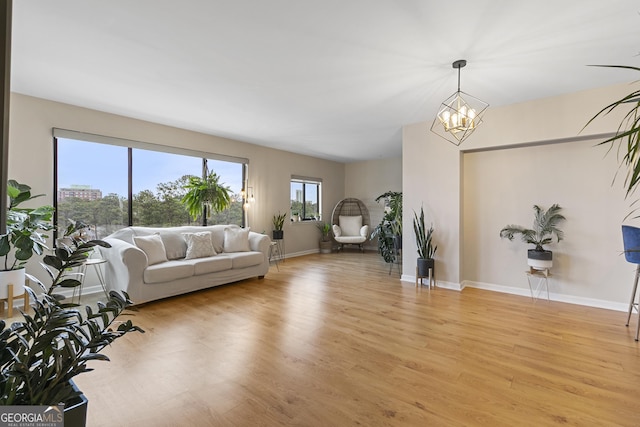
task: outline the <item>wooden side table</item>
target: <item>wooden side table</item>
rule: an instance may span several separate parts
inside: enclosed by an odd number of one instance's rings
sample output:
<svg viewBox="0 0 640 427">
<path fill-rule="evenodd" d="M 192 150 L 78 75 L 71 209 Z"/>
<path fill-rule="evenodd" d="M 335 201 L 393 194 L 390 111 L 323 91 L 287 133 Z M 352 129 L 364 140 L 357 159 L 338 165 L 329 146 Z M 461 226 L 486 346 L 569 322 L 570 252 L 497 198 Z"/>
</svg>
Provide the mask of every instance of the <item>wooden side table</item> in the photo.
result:
<svg viewBox="0 0 640 427">
<path fill-rule="evenodd" d="M 23 294 L 19 295 L 14 295 L 14 284 L 7 284 L 7 298 L 0 298 L 0 315 L 4 315 L 4 305 L 6 300 L 8 308 L 7 313 L 7 318 L 13 317 L 13 308 L 14 300 L 22 297 L 24 300 L 24 311 L 26 312 L 29 307 L 29 295 L 27 291 L 23 288 Z"/>
</svg>

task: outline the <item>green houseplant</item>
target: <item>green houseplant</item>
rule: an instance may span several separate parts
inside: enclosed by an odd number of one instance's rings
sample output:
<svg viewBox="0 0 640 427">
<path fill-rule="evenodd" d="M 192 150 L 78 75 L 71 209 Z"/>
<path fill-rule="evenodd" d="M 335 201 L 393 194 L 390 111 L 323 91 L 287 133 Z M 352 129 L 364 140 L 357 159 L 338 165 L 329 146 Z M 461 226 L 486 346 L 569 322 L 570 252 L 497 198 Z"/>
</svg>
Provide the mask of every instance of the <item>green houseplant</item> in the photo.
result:
<svg viewBox="0 0 640 427">
<path fill-rule="evenodd" d="M 35 208 L 25 208 L 20 205 L 43 195 L 31 195 L 31 188 L 14 180 L 9 180 L 7 184 L 7 190 L 9 201 L 7 216 L 6 233 L 0 236 L 0 257 L 2 261 L 0 265 L 0 298 L 7 298 L 9 293 L 9 284 L 13 285 L 11 289 L 12 296 L 24 294 L 25 276 L 25 263 L 35 254 L 41 255 L 47 247 L 45 239 L 49 236 L 43 233 L 54 228 L 51 223 L 54 210 L 52 206 L 43 206 Z"/>
<path fill-rule="evenodd" d="M 321 234 L 321 239 L 319 243 L 320 249 L 320 253 L 331 253 L 332 249 L 332 243 L 330 235 L 331 229 L 331 224 L 324 222 L 317 222 L 316 225 Z"/>
<path fill-rule="evenodd" d="M 603 108 L 589 120 L 583 129 L 600 116 L 606 115 L 619 108 L 630 107 L 624 116 L 615 134 L 611 137 L 597 144 L 602 145 L 610 144 L 610 151 L 617 142 L 619 148 L 620 168 L 624 170 L 625 175 L 624 182 L 627 197 L 635 190 L 640 182 L 640 90 L 635 90 L 627 95 L 616 101 L 611 103 Z M 640 68 L 631 66 L 602 65 L 597 66 L 632 70 L 640 72 Z"/>
<path fill-rule="evenodd" d="M 210 216 L 211 212 L 221 212 L 230 206 L 231 202 L 231 190 L 219 182 L 220 178 L 214 171 L 206 173 L 204 178 L 193 176 L 188 176 L 188 183 L 183 187 L 187 191 L 181 199 L 181 202 L 194 220 L 202 216 L 206 226 L 206 219 Z"/>
<path fill-rule="evenodd" d="M 369 239 L 378 239 L 378 250 L 386 263 L 394 263 L 399 252 L 402 246 L 402 192 L 387 191 L 375 199 L 376 202 L 385 201 L 385 209 L 383 217 L 381 221 L 373 230 Z"/>
<path fill-rule="evenodd" d="M 116 324 L 116 319 L 131 303 L 126 293 L 111 292 L 106 303 L 97 303 L 97 311 L 86 305 L 84 314 L 77 308 L 78 304 L 63 303 L 64 297 L 55 293 L 60 288 L 71 288 L 81 285 L 72 268 L 81 266 L 95 246 L 110 247 L 108 243 L 97 239 L 71 246 L 57 247 L 52 254 L 44 256 L 42 265 L 52 281 L 49 288 L 34 276 L 29 275 L 30 280 L 39 286 L 42 293 L 38 294 L 29 287 L 25 288 L 32 298 L 33 316 L 23 312 L 23 321 L 14 323 L 8 328 L 4 321 L 0 321 L 0 405 L 72 405 L 82 396 L 72 381 L 75 376 L 93 370 L 86 365 L 93 360 L 109 361 L 108 357 L 100 353 L 106 346 L 127 333 L 135 331 L 145 332 L 129 320 Z"/>
<path fill-rule="evenodd" d="M 434 256 L 437 250 L 437 244 L 435 247 L 432 242 L 434 230 L 433 226 L 431 226 L 427 229 L 425 225 L 424 214 L 423 208 L 421 206 L 420 217 L 414 210 L 413 226 L 416 239 L 418 257 L 417 262 L 417 277 L 426 277 L 429 273 L 429 269 L 434 270 Z"/>
<path fill-rule="evenodd" d="M 283 239 L 283 230 L 284 222 L 286 217 L 286 213 L 278 213 L 272 217 L 273 231 L 272 236 L 274 240 L 278 240 Z"/>
<path fill-rule="evenodd" d="M 552 267 L 552 251 L 544 249 L 544 245 L 547 245 L 553 242 L 555 236 L 557 243 L 563 239 L 564 235 L 563 231 L 558 227 L 560 223 L 567 219 L 559 212 L 563 209 L 557 204 L 554 204 L 545 211 L 537 205 L 533 205 L 534 213 L 534 219 L 533 228 L 529 229 L 518 225 L 506 225 L 500 232 L 500 237 L 513 240 L 516 235 L 520 235 L 523 242 L 535 245 L 534 249 L 528 249 L 528 262 L 529 266 L 535 269 L 547 269 Z"/>
</svg>

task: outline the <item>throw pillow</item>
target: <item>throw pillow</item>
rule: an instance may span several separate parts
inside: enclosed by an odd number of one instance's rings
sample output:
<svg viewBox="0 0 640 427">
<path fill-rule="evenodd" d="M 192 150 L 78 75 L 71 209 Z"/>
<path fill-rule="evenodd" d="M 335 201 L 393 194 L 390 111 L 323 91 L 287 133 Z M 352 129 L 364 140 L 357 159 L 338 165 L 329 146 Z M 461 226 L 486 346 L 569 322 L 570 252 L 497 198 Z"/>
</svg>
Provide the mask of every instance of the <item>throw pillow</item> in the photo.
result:
<svg viewBox="0 0 640 427">
<path fill-rule="evenodd" d="M 133 236 L 133 240 L 136 246 L 142 250 L 146 255 L 148 259 L 148 264 L 152 265 L 168 261 L 164 245 L 159 233 L 147 236 Z"/>
<path fill-rule="evenodd" d="M 227 227 L 224 231 L 224 252 L 246 252 L 250 251 L 249 239 L 248 239 L 250 228 L 235 228 Z"/>
<path fill-rule="evenodd" d="M 362 225 L 362 215 L 352 216 L 342 216 L 342 214 L 339 218 L 339 225 L 342 230 L 342 236 L 359 236 Z"/>
<path fill-rule="evenodd" d="M 190 259 L 214 256 L 216 255 L 211 238 L 211 233 L 207 231 L 202 232 L 190 233 L 182 233 L 187 244 L 187 249 L 185 259 Z"/>
<path fill-rule="evenodd" d="M 162 240 L 165 247 L 166 255 L 169 260 L 172 260 L 185 258 L 187 249 L 187 245 L 185 239 L 180 233 L 171 231 L 164 231 L 160 233 L 160 235 Z"/>
</svg>

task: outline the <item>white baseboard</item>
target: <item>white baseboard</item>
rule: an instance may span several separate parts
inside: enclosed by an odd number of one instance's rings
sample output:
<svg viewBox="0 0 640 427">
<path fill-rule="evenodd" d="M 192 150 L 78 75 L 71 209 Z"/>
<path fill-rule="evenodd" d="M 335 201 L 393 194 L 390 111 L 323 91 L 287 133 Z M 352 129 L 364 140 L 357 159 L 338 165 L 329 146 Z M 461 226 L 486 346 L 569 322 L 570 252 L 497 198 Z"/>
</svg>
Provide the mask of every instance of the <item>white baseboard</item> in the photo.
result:
<svg viewBox="0 0 640 427">
<path fill-rule="evenodd" d="M 436 280 L 436 286 L 442 288 L 454 290 L 458 291 L 462 291 L 463 287 L 457 283 L 444 281 L 440 280 Z M 401 277 L 401 281 L 406 282 L 410 282 L 414 284 L 416 280 L 415 276 L 403 274 Z M 429 281 L 425 278 L 424 282 L 425 284 Z"/>
<path fill-rule="evenodd" d="M 512 287 L 487 283 L 470 281 L 466 280 L 460 284 L 438 280 L 436 284 L 437 287 L 459 291 L 463 291 L 465 287 L 481 289 L 490 291 L 510 294 L 522 296 L 531 297 L 531 293 L 529 289 Z M 576 296 L 550 292 L 549 299 L 554 301 L 585 306 L 612 310 L 616 311 L 627 312 L 629 307 L 627 303 L 623 303 Z M 402 274 L 401 281 L 415 283 L 415 276 L 407 275 Z"/>
</svg>

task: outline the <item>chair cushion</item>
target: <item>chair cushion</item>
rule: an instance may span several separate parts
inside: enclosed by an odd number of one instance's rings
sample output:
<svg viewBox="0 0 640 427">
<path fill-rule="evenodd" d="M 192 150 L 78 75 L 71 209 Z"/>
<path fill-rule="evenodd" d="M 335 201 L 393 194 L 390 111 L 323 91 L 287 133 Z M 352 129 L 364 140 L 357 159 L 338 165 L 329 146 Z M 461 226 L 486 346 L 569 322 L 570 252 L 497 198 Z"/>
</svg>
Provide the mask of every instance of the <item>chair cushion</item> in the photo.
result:
<svg viewBox="0 0 640 427">
<path fill-rule="evenodd" d="M 342 230 L 342 236 L 359 236 L 362 225 L 362 215 L 352 216 L 344 216 L 340 215 L 339 218 L 339 225 Z"/>
<path fill-rule="evenodd" d="M 337 237 L 335 240 L 340 243 L 347 244 L 359 244 L 364 243 L 367 239 L 366 237 L 357 235 L 359 236 L 345 236 Z"/>
<path fill-rule="evenodd" d="M 207 257 L 216 255 L 212 242 L 210 231 L 202 231 L 204 232 L 188 233 L 182 233 L 187 244 L 187 249 L 185 259 L 191 259 Z"/>
<path fill-rule="evenodd" d="M 162 240 L 159 234 L 153 234 L 148 236 L 133 236 L 133 240 L 136 246 L 142 250 L 146 255 L 148 259 L 148 264 L 152 265 L 168 261 L 164 245 Z"/>
<path fill-rule="evenodd" d="M 339 225 L 334 224 L 332 227 L 334 236 L 336 237 L 340 237 L 342 235 L 342 231 Z"/>
</svg>

